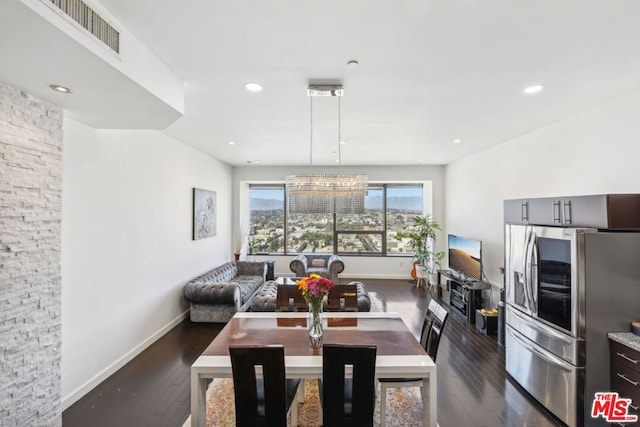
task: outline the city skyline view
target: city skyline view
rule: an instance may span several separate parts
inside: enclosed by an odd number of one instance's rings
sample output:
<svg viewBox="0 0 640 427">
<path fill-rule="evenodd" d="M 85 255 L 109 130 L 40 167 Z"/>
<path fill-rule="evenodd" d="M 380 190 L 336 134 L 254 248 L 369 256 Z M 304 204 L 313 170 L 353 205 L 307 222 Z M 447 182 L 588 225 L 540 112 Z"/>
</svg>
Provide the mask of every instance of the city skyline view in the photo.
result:
<svg viewBox="0 0 640 427">
<path fill-rule="evenodd" d="M 407 248 L 407 239 L 397 239 L 396 234 L 412 229 L 412 217 L 423 214 L 422 186 L 410 187 L 371 187 L 365 199 L 365 212 L 360 214 L 339 214 L 335 216 L 336 225 L 333 214 L 285 214 L 285 194 L 284 187 L 272 188 L 251 188 L 250 207 L 251 224 L 249 240 L 249 253 L 298 253 L 305 252 L 383 254 L 412 253 Z M 285 249 L 285 229 L 286 231 L 286 252 Z M 334 252 L 334 241 L 337 247 Z"/>
</svg>

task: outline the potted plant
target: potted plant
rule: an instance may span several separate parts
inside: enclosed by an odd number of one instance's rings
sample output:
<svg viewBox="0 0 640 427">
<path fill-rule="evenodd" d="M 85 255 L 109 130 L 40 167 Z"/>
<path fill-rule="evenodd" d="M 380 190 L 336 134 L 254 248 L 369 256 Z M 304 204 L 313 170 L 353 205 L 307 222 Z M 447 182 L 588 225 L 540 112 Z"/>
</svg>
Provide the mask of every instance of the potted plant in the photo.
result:
<svg viewBox="0 0 640 427">
<path fill-rule="evenodd" d="M 416 277 L 423 279 L 427 279 L 430 284 L 436 284 L 435 276 L 436 272 L 435 266 L 440 267 L 442 259 L 445 257 L 445 251 L 433 252 L 432 249 L 436 239 L 436 232 L 441 230 L 440 224 L 429 214 L 422 216 L 416 216 L 412 218 L 413 226 L 413 231 L 400 233 L 396 234 L 396 239 L 401 240 L 405 238 L 409 240 L 408 244 L 410 248 L 414 250 L 413 259 L 417 261 L 416 268 Z"/>
</svg>

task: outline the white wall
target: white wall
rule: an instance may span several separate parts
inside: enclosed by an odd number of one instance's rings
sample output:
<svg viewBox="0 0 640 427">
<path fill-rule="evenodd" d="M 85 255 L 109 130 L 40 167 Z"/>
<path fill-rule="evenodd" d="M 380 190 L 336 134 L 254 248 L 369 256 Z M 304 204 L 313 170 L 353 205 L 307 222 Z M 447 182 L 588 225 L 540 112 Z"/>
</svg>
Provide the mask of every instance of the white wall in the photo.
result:
<svg viewBox="0 0 640 427">
<path fill-rule="evenodd" d="M 559 196 L 612 193 L 640 193 L 640 176 L 638 169 L 640 154 L 640 93 L 635 93 L 607 103 L 600 106 L 448 165 L 446 169 L 446 213 L 445 220 L 446 232 L 483 240 L 483 258 L 485 272 L 492 283 L 501 287 L 504 279 L 497 268 L 503 266 L 503 200 L 524 197 Z M 497 303 L 499 293 L 493 292 L 493 305 Z"/>
<path fill-rule="evenodd" d="M 427 196 L 429 187 L 431 187 L 431 197 L 425 200 L 425 212 L 432 212 L 436 219 L 444 219 L 444 166 L 379 166 L 359 167 L 343 166 L 344 172 L 369 174 L 369 182 L 384 183 L 423 182 Z M 283 167 L 248 166 L 233 168 L 233 199 L 234 212 L 241 212 L 234 219 L 234 230 L 238 227 L 239 221 L 248 222 L 248 191 L 246 190 L 248 183 L 283 183 L 286 175 L 308 172 L 308 167 Z M 405 256 L 397 257 L 381 257 L 343 256 L 345 263 L 345 269 L 340 277 L 410 279 L 411 263 L 409 258 Z M 258 260 L 269 259 L 275 261 L 275 275 L 292 275 L 288 265 L 293 256 L 272 255 L 249 257 Z M 441 233 L 440 238 L 436 243 L 436 250 L 446 250 L 446 235 Z M 339 172 L 338 168 L 323 167 L 317 166 L 314 170 L 330 173 Z"/>
<path fill-rule="evenodd" d="M 184 317 L 188 306 L 182 297 L 182 285 L 191 278 L 231 259 L 231 168 L 212 158 L 156 131 L 96 130 L 70 119 L 64 120 L 62 256 L 62 383 L 63 408 L 68 406 L 124 364 Z M 217 236 L 207 239 L 192 241 L 192 187 L 217 191 Z"/>
</svg>

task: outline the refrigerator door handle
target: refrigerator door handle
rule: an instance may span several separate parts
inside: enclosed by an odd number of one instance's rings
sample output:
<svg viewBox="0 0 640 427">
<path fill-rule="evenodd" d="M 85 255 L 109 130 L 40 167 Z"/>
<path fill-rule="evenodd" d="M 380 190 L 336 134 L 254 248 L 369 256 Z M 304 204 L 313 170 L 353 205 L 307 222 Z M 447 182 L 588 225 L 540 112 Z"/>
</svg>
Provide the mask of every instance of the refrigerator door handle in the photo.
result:
<svg viewBox="0 0 640 427">
<path fill-rule="evenodd" d="M 531 267 L 533 255 L 533 242 L 535 234 L 532 228 L 528 232 L 526 236 L 525 254 L 524 263 L 525 292 L 526 298 L 528 302 L 528 309 L 530 313 L 534 314 L 536 313 L 534 305 L 533 292 L 532 267 Z"/>
<path fill-rule="evenodd" d="M 562 360 L 545 354 L 537 349 L 533 346 L 514 334 L 511 330 L 507 329 L 507 332 L 521 345 L 525 348 L 550 364 L 559 368 L 567 372 L 571 372 L 572 368 L 567 366 Z"/>
<path fill-rule="evenodd" d="M 537 308 L 538 292 L 538 264 L 539 256 L 537 246 L 537 238 L 536 234 L 532 232 L 531 253 L 530 275 L 531 289 L 531 293 L 532 311 L 536 316 L 538 312 Z"/>
<path fill-rule="evenodd" d="M 533 322 L 532 322 L 527 325 L 527 326 L 538 331 L 543 334 L 546 335 L 550 336 L 565 343 L 566 344 L 572 344 L 573 342 L 572 340 L 564 336 L 563 334 L 559 333 L 547 328 L 543 328 L 539 326 Z"/>
</svg>

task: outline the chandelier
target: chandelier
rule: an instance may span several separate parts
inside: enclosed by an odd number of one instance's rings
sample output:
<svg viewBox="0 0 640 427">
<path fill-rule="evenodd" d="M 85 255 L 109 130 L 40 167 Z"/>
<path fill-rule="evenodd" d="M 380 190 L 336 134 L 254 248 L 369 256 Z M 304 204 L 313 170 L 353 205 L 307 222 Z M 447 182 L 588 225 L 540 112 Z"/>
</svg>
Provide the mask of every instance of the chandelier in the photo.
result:
<svg viewBox="0 0 640 427">
<path fill-rule="evenodd" d="M 330 96 L 338 98 L 338 163 L 341 170 L 341 106 L 340 101 L 344 91 L 341 85 L 331 85 L 327 86 L 309 86 L 307 93 L 310 98 L 310 173 L 287 176 L 285 185 L 287 198 L 288 213 L 364 213 L 364 201 L 368 188 L 368 176 L 363 174 L 331 173 L 313 173 L 313 98 L 317 96 Z"/>
</svg>

